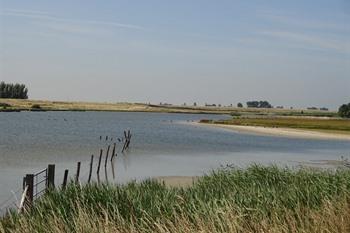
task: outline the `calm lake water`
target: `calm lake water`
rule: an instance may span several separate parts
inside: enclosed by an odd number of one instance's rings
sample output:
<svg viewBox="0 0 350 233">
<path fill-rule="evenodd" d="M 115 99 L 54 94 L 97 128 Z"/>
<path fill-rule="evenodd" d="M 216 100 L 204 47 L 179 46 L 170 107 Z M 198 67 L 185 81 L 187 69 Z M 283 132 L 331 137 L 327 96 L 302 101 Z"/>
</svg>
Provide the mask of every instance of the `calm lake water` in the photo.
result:
<svg viewBox="0 0 350 233">
<path fill-rule="evenodd" d="M 50 163 L 56 164 L 56 183 L 61 185 L 64 169 L 68 168 L 71 176 L 75 173 L 76 162 L 82 161 L 81 176 L 82 181 L 87 180 L 88 172 L 88 166 L 91 154 L 98 155 L 101 148 L 105 150 L 108 144 L 113 142 L 98 139 L 101 135 L 115 138 L 122 137 L 123 129 L 130 129 L 133 135 L 130 150 L 124 154 L 119 153 L 115 163 L 118 182 L 124 182 L 129 180 L 155 176 L 184 176 L 201 175 L 226 164 L 233 164 L 243 167 L 251 163 L 270 163 L 294 165 L 298 162 L 329 159 L 336 160 L 341 156 L 350 157 L 350 143 L 345 141 L 312 140 L 283 138 L 237 133 L 230 130 L 196 125 L 189 123 L 203 118 L 210 119 L 221 119 L 229 116 L 208 115 L 145 113 L 89 112 L 21 112 L 19 113 L 0 113 L 0 203 L 11 195 L 11 191 L 17 191 L 22 186 L 22 178 L 25 174 L 38 171 L 46 167 Z M 96 180 L 95 169 L 93 179 Z M 119 142 L 118 147 L 120 152 L 121 146 Z M 95 157 L 95 166 L 98 162 Z"/>
</svg>

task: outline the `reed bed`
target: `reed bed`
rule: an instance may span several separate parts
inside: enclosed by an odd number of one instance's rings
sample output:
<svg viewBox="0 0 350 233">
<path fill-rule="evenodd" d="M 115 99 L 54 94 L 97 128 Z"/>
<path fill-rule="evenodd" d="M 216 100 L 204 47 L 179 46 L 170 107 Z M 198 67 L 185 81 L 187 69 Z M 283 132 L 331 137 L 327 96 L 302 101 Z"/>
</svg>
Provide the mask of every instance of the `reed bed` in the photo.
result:
<svg viewBox="0 0 350 233">
<path fill-rule="evenodd" d="M 274 166 L 263 167 L 255 164 L 246 169 L 229 168 L 215 171 L 208 175 L 202 177 L 190 187 L 184 188 L 171 188 L 154 180 L 147 180 L 139 183 L 133 182 L 123 185 L 114 186 L 105 184 L 101 185 L 94 184 L 79 186 L 71 184 L 64 190 L 52 190 L 44 197 L 30 210 L 22 214 L 13 213 L 0 220 L 0 232 L 350 232 L 350 170 L 327 171 L 281 168 Z"/>
</svg>

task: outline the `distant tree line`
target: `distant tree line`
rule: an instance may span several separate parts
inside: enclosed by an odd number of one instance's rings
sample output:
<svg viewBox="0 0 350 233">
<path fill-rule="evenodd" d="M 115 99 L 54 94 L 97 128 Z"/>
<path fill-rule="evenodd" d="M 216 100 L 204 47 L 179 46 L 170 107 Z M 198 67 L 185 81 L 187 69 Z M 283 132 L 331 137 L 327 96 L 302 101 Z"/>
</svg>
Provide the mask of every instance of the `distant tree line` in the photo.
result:
<svg viewBox="0 0 350 233">
<path fill-rule="evenodd" d="M 325 107 L 318 108 L 316 107 L 307 107 L 307 110 L 315 110 L 328 111 L 329 109 Z"/>
<path fill-rule="evenodd" d="M 338 113 L 340 117 L 346 118 L 350 118 L 350 103 L 346 104 L 342 104 L 344 105 L 340 106 Z"/>
<path fill-rule="evenodd" d="M 16 83 L 17 84 L 6 83 L 2 81 L 1 83 L 0 81 L 0 98 L 4 98 L 23 99 L 28 99 L 28 90 L 24 84 L 20 84 Z"/>
<path fill-rule="evenodd" d="M 250 108 L 273 108 L 273 106 L 267 101 L 248 101 L 247 103 L 247 107 Z"/>
</svg>

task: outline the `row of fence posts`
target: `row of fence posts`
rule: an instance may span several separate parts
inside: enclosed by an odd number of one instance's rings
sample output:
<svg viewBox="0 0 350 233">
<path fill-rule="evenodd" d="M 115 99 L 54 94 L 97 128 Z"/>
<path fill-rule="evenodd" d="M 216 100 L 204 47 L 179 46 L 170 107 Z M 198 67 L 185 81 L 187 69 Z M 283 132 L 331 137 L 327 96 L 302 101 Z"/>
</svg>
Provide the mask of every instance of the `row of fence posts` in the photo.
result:
<svg viewBox="0 0 350 233">
<path fill-rule="evenodd" d="M 42 193 L 49 189 L 55 188 L 55 164 L 49 164 L 47 168 L 40 172 L 36 174 L 27 174 L 23 179 L 23 193 L 19 207 L 19 211 L 22 211 L 23 208 L 27 208 L 32 206 L 39 193 Z M 131 136 L 130 130 L 124 132 L 124 138 L 118 141 L 123 142 L 122 153 L 129 148 L 130 143 L 132 134 Z M 114 143 L 110 159 L 112 169 L 112 173 L 113 179 L 115 179 L 114 160 L 117 156 L 116 149 L 116 143 Z M 102 161 L 103 153 L 103 149 L 100 149 L 98 164 L 96 172 L 97 178 L 97 183 L 100 184 L 100 169 Z M 106 182 L 108 183 L 108 177 L 107 166 L 111 145 L 108 145 L 107 149 L 104 163 L 105 177 Z M 91 182 L 93 168 L 94 156 L 95 155 L 91 155 L 89 167 L 89 171 L 87 183 L 90 184 Z M 77 162 L 76 175 L 75 173 L 74 182 L 75 184 L 79 185 L 79 178 L 80 174 L 81 162 Z M 63 178 L 62 189 L 64 190 L 68 183 L 68 176 L 69 170 L 65 169 Z M 45 179 L 36 183 L 35 179 L 40 173 L 45 173 Z M 45 183 L 44 189 L 37 192 L 36 188 L 43 180 Z M 106 140 L 108 140 L 108 136 L 106 136 Z M 100 136 L 101 141 L 102 136 Z"/>
</svg>

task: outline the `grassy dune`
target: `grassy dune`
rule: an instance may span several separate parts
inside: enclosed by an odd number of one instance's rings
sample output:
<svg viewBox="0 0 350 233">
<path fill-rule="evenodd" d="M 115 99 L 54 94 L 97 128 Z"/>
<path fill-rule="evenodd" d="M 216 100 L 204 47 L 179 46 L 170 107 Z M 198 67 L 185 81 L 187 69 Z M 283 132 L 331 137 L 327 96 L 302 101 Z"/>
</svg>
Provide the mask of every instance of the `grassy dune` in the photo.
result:
<svg viewBox="0 0 350 233">
<path fill-rule="evenodd" d="M 322 132 L 337 133 L 346 134 L 350 134 L 350 119 L 337 119 L 309 118 L 305 118 L 297 117 L 299 118 L 291 117 L 273 117 L 271 118 L 233 118 L 229 120 L 215 121 L 209 121 L 203 120 L 202 123 L 206 123 L 225 124 L 230 125 L 253 126 L 267 127 L 278 128 L 291 128 L 298 129 L 313 130 Z"/>
<path fill-rule="evenodd" d="M 154 181 L 147 181 L 140 183 L 130 183 L 124 186 L 94 185 L 80 187 L 70 186 L 64 191 L 52 191 L 39 201 L 32 210 L 21 215 L 14 214 L 0 220 L 0 232 L 135 232 L 309 232 L 350 232 L 350 170 L 328 171 L 294 170 L 271 167 L 252 166 L 245 170 L 231 169 L 221 170 L 201 178 L 190 187 L 186 188 L 170 188 Z"/>
<path fill-rule="evenodd" d="M 245 115 L 272 115 L 295 116 L 301 115 L 301 110 L 279 109 L 267 109 L 245 108 L 225 107 L 183 106 L 178 106 L 174 105 L 170 106 L 146 104 L 142 103 L 105 103 L 83 102 L 71 102 L 55 101 L 33 100 L 5 99 L 0 99 L 0 111 L 5 111 L 1 104 L 8 104 L 12 107 L 6 107 L 7 111 L 14 110 L 31 110 L 33 105 L 39 105 L 42 110 L 55 111 L 122 111 L 145 112 L 159 112 L 182 113 L 199 113 L 222 114 Z M 304 110 L 302 116 L 336 116 L 336 112 L 329 112 L 313 110 Z"/>
</svg>

